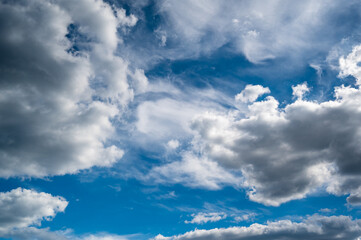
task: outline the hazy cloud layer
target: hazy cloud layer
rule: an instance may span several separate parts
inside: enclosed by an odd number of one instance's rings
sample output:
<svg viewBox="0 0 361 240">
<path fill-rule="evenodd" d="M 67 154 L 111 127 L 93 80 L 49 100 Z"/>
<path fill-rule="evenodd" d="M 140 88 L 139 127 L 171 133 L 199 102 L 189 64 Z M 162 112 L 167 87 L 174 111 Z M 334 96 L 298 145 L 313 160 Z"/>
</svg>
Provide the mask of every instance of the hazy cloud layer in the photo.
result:
<svg viewBox="0 0 361 240">
<path fill-rule="evenodd" d="M 34 176 L 38 177 L 71 173 L 94 166 L 109 166 L 122 157 L 123 151 L 111 142 L 114 130 L 110 120 L 120 114 L 119 107 L 128 103 L 138 91 L 144 91 L 147 84 L 147 79 L 141 70 L 130 71 L 126 62 L 114 54 L 121 39 L 118 33 L 119 29 L 135 25 L 137 20 L 135 16 L 126 16 L 124 10 L 111 7 L 101 1 L 90 0 L 72 1 L 55 1 L 40 0 L 30 1 L 21 0 L 0 2 L 0 48 L 1 52 L 0 63 L 0 112 L 1 116 L 0 125 L 0 177 L 23 176 Z"/>
<path fill-rule="evenodd" d="M 284 220 L 269 222 L 266 224 L 253 224 L 248 227 L 217 228 L 209 230 L 198 230 L 198 229 L 180 235 L 169 237 L 158 235 L 154 240 L 185 240 L 189 239 L 196 240 L 216 240 L 220 239 L 225 240 L 240 240 L 244 239 L 251 240 L 276 240 L 285 239 L 290 240 L 299 239 L 330 240 L 334 239 L 355 240 L 361 235 L 361 220 L 353 220 L 349 217 L 345 216 L 336 216 L 326 217 L 317 215 L 313 215 L 300 222 L 295 222 L 288 220 Z"/>
<path fill-rule="evenodd" d="M 234 51 L 244 54 L 249 61 L 257 63 L 267 59 L 278 58 L 292 58 L 290 64 L 294 64 L 301 60 L 309 60 L 316 57 L 315 53 L 326 52 L 342 39 L 360 30 L 355 23 L 360 19 L 358 1 L 329 1 L 325 0 L 319 1 L 307 1 L 297 2 L 285 0 L 279 1 L 229 1 L 225 2 L 220 0 L 204 1 L 171 1 L 158 1 L 158 9 L 167 22 L 161 29 L 168 42 L 174 42 L 170 57 L 176 58 L 183 57 L 196 57 L 200 54 L 209 54 L 226 45 Z"/>
</svg>

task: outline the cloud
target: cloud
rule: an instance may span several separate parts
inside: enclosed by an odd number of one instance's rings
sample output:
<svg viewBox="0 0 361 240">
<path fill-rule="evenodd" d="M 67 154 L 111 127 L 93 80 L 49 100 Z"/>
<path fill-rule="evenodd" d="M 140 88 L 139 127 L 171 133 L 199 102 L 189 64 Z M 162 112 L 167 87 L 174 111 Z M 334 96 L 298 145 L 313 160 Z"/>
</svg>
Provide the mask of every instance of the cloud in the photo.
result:
<svg viewBox="0 0 361 240">
<path fill-rule="evenodd" d="M 68 202 L 62 197 L 56 196 L 43 192 L 38 192 L 34 190 L 25 189 L 21 188 L 17 188 L 7 192 L 0 192 L 0 238 L 19 240 L 29 240 L 33 239 L 46 240 L 65 240 L 69 239 L 84 240 L 119 240 L 136 239 L 140 234 L 126 235 L 123 236 L 114 234 L 103 233 L 79 235 L 75 235 L 71 229 L 52 231 L 48 228 L 39 228 L 42 221 L 51 221 L 59 213 L 64 212 L 68 204 Z"/>
<path fill-rule="evenodd" d="M 55 197 L 47 193 L 19 188 L 6 192 L 0 193 L 0 235 L 6 235 L 10 233 L 15 229 L 19 229 L 34 225 L 40 225 L 43 220 L 49 221 L 58 213 L 64 211 L 68 204 L 68 203 L 64 198 L 56 196 Z"/>
<path fill-rule="evenodd" d="M 361 58 L 360 51 L 361 53 L 361 45 L 356 45 L 358 46 L 354 46 L 352 52 L 345 58 L 343 55 L 339 60 L 339 65 L 341 72 L 340 70 L 339 77 L 343 78 L 350 75 L 355 77 L 358 85 L 361 85 L 361 70 L 360 66 Z"/>
<path fill-rule="evenodd" d="M 167 147 L 173 150 L 178 148 L 180 144 L 178 140 L 172 139 L 169 141 L 168 140 Z"/>
<path fill-rule="evenodd" d="M 246 102 L 253 102 L 257 100 L 257 98 L 267 93 L 271 93 L 270 92 L 269 88 L 264 88 L 263 86 L 259 85 L 247 85 L 243 91 L 235 96 L 235 100 L 237 101 Z"/>
<path fill-rule="evenodd" d="M 192 105 L 191 103 L 178 101 L 173 99 L 166 98 L 155 101 L 145 101 L 140 104 L 137 109 L 137 115 L 138 119 L 136 123 L 136 127 L 139 132 L 147 135 L 151 135 L 154 140 L 161 138 L 169 138 L 175 135 L 181 136 L 190 131 L 188 124 L 188 120 L 192 118 L 196 113 L 200 107 L 196 105 Z"/>
<path fill-rule="evenodd" d="M 204 224 L 208 222 L 216 222 L 226 218 L 228 216 L 224 213 L 220 212 L 221 213 L 215 212 L 211 213 L 204 213 L 192 214 L 193 219 L 191 221 L 187 221 L 186 219 L 185 223 L 200 224 Z"/>
<path fill-rule="evenodd" d="M 220 92 L 210 89 L 205 89 L 201 90 L 185 86 L 182 90 L 174 85 L 163 80 L 157 82 L 148 84 L 147 92 L 142 95 L 142 100 L 137 102 L 136 109 L 130 114 L 134 114 L 135 121 L 129 124 L 128 129 L 132 127 L 132 138 L 126 141 L 151 151 L 167 148 L 169 154 L 174 152 L 180 150 L 185 139 L 190 139 L 193 135 L 192 130 L 189 124 L 195 115 L 208 110 L 212 111 L 225 110 L 223 105 L 234 100 L 226 96 Z"/>
<path fill-rule="evenodd" d="M 141 234 L 125 235 L 120 235 L 105 233 L 90 234 L 80 235 L 75 235 L 71 229 L 67 229 L 63 231 L 52 231 L 48 228 L 42 228 L 28 227 L 26 228 L 14 229 L 7 234 L 6 237 L 10 237 L 11 239 L 18 240 L 31 240 L 35 239 L 40 240 L 122 240 L 141 239 Z"/>
<path fill-rule="evenodd" d="M 68 233 L 68 231 L 52 231 L 48 228 L 47 228 L 26 227 L 26 228 L 13 229 L 6 234 L 5 237 L 8 238 L 16 240 L 31 240 L 35 239 L 40 240 L 66 240 L 70 239 L 66 236 Z"/>
<path fill-rule="evenodd" d="M 93 234 L 87 235 L 83 237 L 79 238 L 79 240 L 124 240 L 135 239 L 132 237 L 136 237 L 138 236 L 137 234 L 131 235 L 127 235 L 123 236 L 119 235 L 105 233 L 101 233 L 99 234 Z"/>
<path fill-rule="evenodd" d="M 297 98 L 298 99 L 302 99 L 305 94 L 310 91 L 310 90 L 307 85 L 307 83 L 302 83 L 304 84 L 299 84 L 295 86 L 292 86 L 293 94 L 293 96 Z"/>
<path fill-rule="evenodd" d="M 200 187 L 215 190 L 221 189 L 225 185 L 232 185 L 236 186 L 240 184 L 242 179 L 236 176 L 220 167 L 217 162 L 211 161 L 205 158 L 200 158 L 190 153 L 185 153 L 182 157 L 182 161 L 176 161 L 166 164 L 154 167 L 144 176 L 139 176 L 139 179 L 148 182 L 159 184 L 175 184 L 180 183 L 190 187 Z"/>
<path fill-rule="evenodd" d="M 137 21 L 134 15 L 126 16 L 124 10 L 111 7 L 102 1 L 89 0 L 73 1 L 66 0 L 57 2 L 44 0 L 21 1 L 5 1 L 0 4 L 0 48 L 2 53 L 0 59 L 1 72 L 0 113 L 2 117 L 0 121 L 0 177 L 25 176 L 43 177 L 50 175 L 62 175 L 97 166 L 110 166 L 122 157 L 123 151 L 113 143 L 115 129 L 111 121 L 121 114 L 121 109 L 140 91 L 144 91 L 148 81 L 140 69 L 131 71 L 127 62 L 115 54 L 121 39 L 119 30 L 135 25 Z"/>
<path fill-rule="evenodd" d="M 264 2 L 265 1 L 236 1 L 226 2 L 219 0 L 211 1 L 159 1 L 158 5 L 159 11 L 166 20 L 163 29 L 167 32 L 168 40 L 176 42 L 175 47 L 171 49 L 170 54 L 172 58 L 191 57 L 196 57 L 202 54 L 209 54 L 224 46 L 230 47 L 234 51 L 243 54 L 250 62 L 259 63 L 267 59 L 280 58 L 292 59 L 292 65 L 297 59 L 308 60 L 318 57 L 319 53 L 327 53 L 332 46 L 353 33 L 359 31 L 354 19 L 360 19 L 358 1 L 350 1 L 346 4 L 342 1 L 316 1 L 307 1 L 297 2 L 285 0 Z M 339 23 L 338 19 L 344 19 L 343 23 Z"/>
<path fill-rule="evenodd" d="M 252 222 L 257 215 L 256 213 L 245 213 L 247 214 L 238 215 L 240 216 L 234 215 L 234 220 L 237 222 L 247 221 L 251 221 L 252 219 Z"/>
<path fill-rule="evenodd" d="M 291 240 L 296 239 L 347 239 L 352 239 L 356 240 L 361 234 L 361 220 L 353 220 L 349 217 L 345 216 L 331 216 L 329 217 L 314 215 L 304 219 L 300 222 L 293 222 L 289 220 L 283 220 L 271 222 L 267 222 L 267 224 L 253 224 L 248 227 L 217 228 L 209 230 L 196 230 L 184 233 L 185 234 L 170 237 L 166 237 L 159 235 L 153 239 L 158 240 L 185 240 L 189 239 L 196 240 L 201 240 L 205 239 L 209 240 L 216 239 L 233 240 L 250 239 L 259 240 L 263 239 L 272 240 L 287 239 Z"/>
<path fill-rule="evenodd" d="M 324 213 L 332 213 L 336 212 L 337 209 L 336 209 L 323 208 L 319 210 L 319 212 Z"/>
<path fill-rule="evenodd" d="M 359 147 L 361 140 L 361 131 L 359 123 L 361 119 L 361 89 L 357 86 L 340 86 L 335 88 L 335 99 L 323 102 L 303 100 L 302 95 L 309 89 L 304 84 L 293 88 L 297 97 L 296 101 L 280 108 L 277 100 L 273 97 L 269 96 L 262 100 L 249 103 L 247 108 L 225 111 L 224 113 L 216 112 L 201 113 L 194 118 L 191 127 L 195 134 L 192 144 L 192 149 L 182 153 L 184 159 L 152 168 L 150 175 L 155 178 L 155 182 L 180 183 L 194 187 L 204 187 L 210 189 L 218 189 L 225 185 L 245 188 L 250 200 L 264 204 L 276 206 L 294 199 L 300 199 L 319 190 L 324 189 L 329 193 L 338 195 L 349 194 L 348 203 L 353 204 L 359 203 L 361 177 L 359 173 L 361 153 Z M 361 51 L 359 47 L 355 47 L 352 53 L 346 59 L 357 54 Z M 239 94 L 246 97 L 249 87 Z"/>
</svg>

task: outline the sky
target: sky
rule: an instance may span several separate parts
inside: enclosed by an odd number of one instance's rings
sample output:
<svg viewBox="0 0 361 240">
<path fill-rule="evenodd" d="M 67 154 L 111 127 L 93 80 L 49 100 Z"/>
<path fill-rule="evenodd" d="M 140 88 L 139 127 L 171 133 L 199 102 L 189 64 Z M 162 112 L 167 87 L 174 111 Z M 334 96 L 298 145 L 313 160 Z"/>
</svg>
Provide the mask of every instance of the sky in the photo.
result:
<svg viewBox="0 0 361 240">
<path fill-rule="evenodd" d="M 181 0 L 0 0 L 0 239 L 31 240 L 252 240 L 340 239 L 361 240 L 361 2 L 357 0 L 306 0 L 302 1 L 282 0 Z"/>
</svg>

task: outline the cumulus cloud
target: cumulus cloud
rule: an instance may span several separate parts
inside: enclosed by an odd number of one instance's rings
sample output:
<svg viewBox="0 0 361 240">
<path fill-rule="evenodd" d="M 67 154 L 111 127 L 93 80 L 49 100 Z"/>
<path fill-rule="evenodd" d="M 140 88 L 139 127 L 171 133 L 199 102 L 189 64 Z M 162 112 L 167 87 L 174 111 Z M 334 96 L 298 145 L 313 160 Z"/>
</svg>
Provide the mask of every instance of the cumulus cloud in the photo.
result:
<svg viewBox="0 0 361 240">
<path fill-rule="evenodd" d="M 146 87 L 147 81 L 142 70 L 131 71 L 126 61 L 116 55 L 118 45 L 121 40 L 118 29 L 134 26 L 137 21 L 136 16 L 126 16 L 124 10 L 115 8 L 101 1 L 92 0 L 70 1 L 65 0 L 56 2 L 44 0 L 27 1 L 22 0 L 0 2 L 0 46 L 1 50 L 0 65 L 1 69 L 0 112 L 2 117 L 0 121 L 0 177 L 25 176 L 43 177 L 49 175 L 59 175 L 76 172 L 94 166 L 109 166 L 122 157 L 123 153 L 112 141 L 115 129 L 111 121 L 121 113 L 119 109 L 133 99 L 134 95 Z"/>
<path fill-rule="evenodd" d="M 339 77 L 345 77 L 350 75 L 355 77 L 357 81 L 356 83 L 361 86 L 361 70 L 360 66 L 361 58 L 361 45 L 358 45 L 354 47 L 352 52 L 346 57 L 342 56 L 339 60 L 339 64 L 340 70 Z"/>
<path fill-rule="evenodd" d="M 0 193 L 0 235 L 6 235 L 10 233 L 15 229 L 25 228 L 32 225 L 40 225 L 42 220 L 51 220 L 58 213 L 64 211 L 68 204 L 68 203 L 64 198 L 52 195 L 42 192 L 38 192 L 21 188 L 17 188 L 7 192 Z"/>
<path fill-rule="evenodd" d="M 224 213 L 220 212 L 221 213 L 215 212 L 213 213 L 204 213 L 192 214 L 193 219 L 189 221 L 187 220 L 186 219 L 185 223 L 199 224 L 203 224 L 209 222 L 216 222 L 226 218 L 228 216 Z"/>
<path fill-rule="evenodd" d="M 297 98 L 298 99 L 302 99 L 305 94 L 310 91 L 310 90 L 307 85 L 307 83 L 302 83 L 304 84 L 299 84 L 295 86 L 292 86 L 293 94 L 293 96 Z"/>
<path fill-rule="evenodd" d="M 235 96 L 235 100 L 237 101 L 246 102 L 253 102 L 257 100 L 257 98 L 267 93 L 271 93 L 270 92 L 269 88 L 266 88 L 260 85 L 247 85 L 243 91 Z"/>
<path fill-rule="evenodd" d="M 181 183 L 195 187 L 205 187 L 211 189 L 217 189 L 225 185 L 241 186 L 246 189 L 250 200 L 267 205 L 277 206 L 285 202 L 296 199 L 300 199 L 320 189 L 325 189 L 330 193 L 338 195 L 349 194 L 348 202 L 355 205 L 360 199 L 360 187 L 361 177 L 359 173 L 361 153 L 359 147 L 361 140 L 361 131 L 359 123 L 361 119 L 361 89 L 357 86 L 340 86 L 335 88 L 335 99 L 323 102 L 308 101 L 301 98 L 308 89 L 305 83 L 294 88 L 294 92 L 298 98 L 281 109 L 277 100 L 273 97 L 269 96 L 262 100 L 249 103 L 247 109 L 231 110 L 223 113 L 215 112 L 208 112 L 195 117 L 191 127 L 196 133 L 192 143 L 193 149 L 183 154 L 182 160 L 155 167 L 150 174 L 161 182 L 166 178 L 168 183 Z M 350 56 L 357 55 L 361 50 L 356 46 Z M 241 92 L 241 96 L 246 96 L 245 92 Z"/>
<path fill-rule="evenodd" d="M 198 230 L 198 229 L 179 235 L 169 237 L 165 237 L 159 234 L 154 240 L 185 240 L 189 239 L 196 240 L 217 240 L 215 239 L 232 240 L 251 239 L 258 240 L 265 239 L 270 240 L 289 239 L 287 240 L 300 239 L 326 239 L 330 240 L 335 239 L 345 239 L 356 240 L 361 234 L 361 220 L 353 220 L 349 217 L 345 216 L 334 216 L 328 217 L 316 215 L 313 215 L 299 222 L 295 222 L 288 220 L 283 220 L 271 222 L 267 222 L 266 224 L 253 224 L 248 227 L 217 228 L 208 230 Z"/>
</svg>

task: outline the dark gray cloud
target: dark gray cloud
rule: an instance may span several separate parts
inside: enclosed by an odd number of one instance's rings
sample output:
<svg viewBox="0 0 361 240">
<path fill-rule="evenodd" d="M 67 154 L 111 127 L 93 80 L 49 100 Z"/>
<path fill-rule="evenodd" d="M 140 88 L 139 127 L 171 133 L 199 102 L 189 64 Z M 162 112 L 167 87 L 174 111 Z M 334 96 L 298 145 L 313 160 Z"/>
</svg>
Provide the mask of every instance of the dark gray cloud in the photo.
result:
<svg viewBox="0 0 361 240">
<path fill-rule="evenodd" d="M 198 229 L 180 235 L 169 237 L 158 235 L 154 240 L 185 240 L 189 239 L 196 240 L 216 240 L 220 239 L 225 240 L 240 240 L 244 239 L 251 240 L 294 240 L 299 239 L 330 240 L 334 239 L 351 240 L 356 240 L 361 234 L 361 220 L 353 220 L 349 217 L 345 216 L 333 216 L 329 217 L 314 215 L 299 222 L 295 222 L 288 220 L 282 220 L 273 222 L 269 222 L 266 224 L 253 224 L 248 227 L 217 228 L 208 230 L 202 230 Z"/>
<path fill-rule="evenodd" d="M 126 16 L 124 10 L 113 8 L 101 1 L 87 0 L 75 1 L 50 1 L 44 0 L 22 1 L 4 1 L 0 3 L 0 133 L 0 177 L 23 176 L 34 176 L 38 177 L 70 173 L 94 166 L 108 166 L 122 157 L 123 151 L 111 142 L 114 128 L 110 120 L 120 114 L 119 107 L 127 104 L 133 97 L 136 92 L 143 91 L 146 86 L 147 80 L 141 70 L 129 71 L 127 62 L 114 54 L 121 39 L 118 34 L 117 29 L 132 26 L 138 21 L 134 15 Z M 67 38 L 71 25 L 75 29 L 72 37 Z"/>
</svg>

